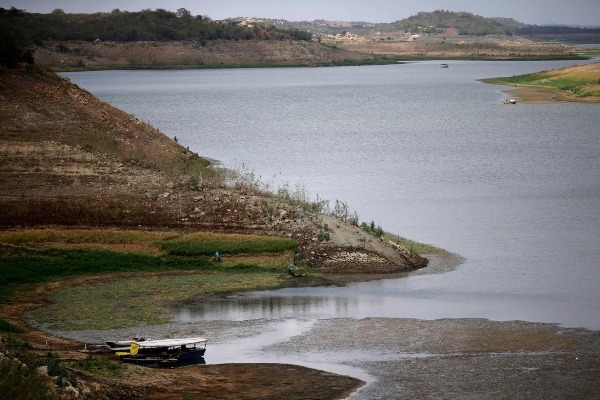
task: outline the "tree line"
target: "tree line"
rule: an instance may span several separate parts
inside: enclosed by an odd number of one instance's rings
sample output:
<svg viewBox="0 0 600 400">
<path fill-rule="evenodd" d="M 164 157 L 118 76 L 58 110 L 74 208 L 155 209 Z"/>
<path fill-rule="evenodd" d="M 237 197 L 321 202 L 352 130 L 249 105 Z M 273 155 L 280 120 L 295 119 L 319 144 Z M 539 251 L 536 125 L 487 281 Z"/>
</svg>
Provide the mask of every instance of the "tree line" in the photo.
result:
<svg viewBox="0 0 600 400">
<path fill-rule="evenodd" d="M 70 40 L 92 41 L 96 40 L 111 41 L 172 41 L 189 40 L 196 41 L 219 40 L 249 40 L 253 39 L 268 40 L 311 40 L 312 36 L 309 32 L 294 30 L 279 29 L 273 26 L 243 26 L 236 22 L 214 21 L 206 16 L 193 16 L 188 10 L 181 8 L 174 13 L 163 9 L 152 10 L 148 9 L 137 12 L 129 12 L 116 9 L 109 13 L 77 14 L 68 14 L 59 8 L 48 14 L 30 13 L 14 8 L 7 10 L 0 7 L 0 29 L 7 31 L 18 31 L 26 38 L 38 44 L 47 40 L 65 41 Z"/>
</svg>

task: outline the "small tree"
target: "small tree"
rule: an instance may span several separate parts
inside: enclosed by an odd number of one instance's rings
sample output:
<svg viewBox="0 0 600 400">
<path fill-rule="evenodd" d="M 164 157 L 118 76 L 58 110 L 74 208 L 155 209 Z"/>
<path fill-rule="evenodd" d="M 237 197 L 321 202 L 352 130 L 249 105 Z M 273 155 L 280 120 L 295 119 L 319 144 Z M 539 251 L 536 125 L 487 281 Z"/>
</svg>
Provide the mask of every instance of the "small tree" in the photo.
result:
<svg viewBox="0 0 600 400">
<path fill-rule="evenodd" d="M 33 65 L 34 61 L 33 55 L 34 49 L 31 43 L 18 31 L 14 30 L 10 30 L 0 27 L 0 64 L 5 66 L 12 67 L 21 62 L 25 62 Z"/>
<path fill-rule="evenodd" d="M 336 199 L 335 203 L 334 212 L 334 216 L 341 219 L 345 222 L 347 221 L 349 211 L 347 203 L 344 202 Z"/>
</svg>

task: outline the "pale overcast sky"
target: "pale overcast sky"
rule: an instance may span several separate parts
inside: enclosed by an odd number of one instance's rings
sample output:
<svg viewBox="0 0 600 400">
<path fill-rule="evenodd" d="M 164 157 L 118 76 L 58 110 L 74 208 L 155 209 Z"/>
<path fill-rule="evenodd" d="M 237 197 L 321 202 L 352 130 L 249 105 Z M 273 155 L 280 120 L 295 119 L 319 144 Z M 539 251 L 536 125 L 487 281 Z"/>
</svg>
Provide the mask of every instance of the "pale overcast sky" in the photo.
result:
<svg viewBox="0 0 600 400">
<path fill-rule="evenodd" d="M 7 8 L 15 7 L 29 12 L 48 13 L 55 9 L 61 9 L 68 13 L 81 13 L 108 12 L 118 8 L 123 11 L 135 11 L 162 8 L 172 11 L 182 8 L 189 10 L 192 15 L 206 15 L 213 19 L 224 19 L 229 17 L 250 16 L 268 18 L 278 18 L 295 21 L 320 19 L 346 21 L 391 22 L 411 16 L 420 11 L 431 11 L 439 9 L 455 11 L 465 11 L 486 17 L 509 17 L 525 23 L 534 24 L 558 24 L 600 26 L 600 0 L 295 0 L 291 1 L 277 0 L 131 0 L 127 1 L 117 0 L 0 0 L 0 7 Z"/>
</svg>

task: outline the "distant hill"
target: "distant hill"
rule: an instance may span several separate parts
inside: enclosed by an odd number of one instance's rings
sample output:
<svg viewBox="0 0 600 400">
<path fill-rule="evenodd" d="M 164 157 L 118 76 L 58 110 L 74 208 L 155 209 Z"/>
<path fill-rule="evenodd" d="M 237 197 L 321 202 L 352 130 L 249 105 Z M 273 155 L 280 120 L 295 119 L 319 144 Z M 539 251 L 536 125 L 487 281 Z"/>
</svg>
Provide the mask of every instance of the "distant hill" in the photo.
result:
<svg viewBox="0 0 600 400">
<path fill-rule="evenodd" d="M 408 18 L 394 22 L 385 26 L 385 29 L 394 30 L 404 30 L 416 33 L 442 33 L 447 29 L 456 29 L 460 35 L 476 35 L 501 34 L 513 35 L 514 30 L 506 25 L 493 19 L 480 16 L 465 12 L 456 12 L 441 10 L 437 10 L 432 12 L 420 12 Z"/>
<path fill-rule="evenodd" d="M 285 40 L 310 41 L 315 36 L 343 34 L 348 32 L 368 38 L 390 32 L 401 32 L 418 34 L 470 35 L 474 36 L 497 35 L 518 35 L 537 40 L 600 43 L 600 28 L 590 28 L 559 26 L 540 26 L 524 24 L 512 18 L 487 18 L 467 12 L 456 12 L 444 10 L 436 10 L 432 12 L 420 12 L 407 18 L 390 23 L 374 23 L 363 21 L 329 21 L 325 20 L 303 21 L 291 21 L 276 19 L 238 17 L 215 21 L 206 16 L 199 15 L 193 16 L 185 7 L 173 12 L 162 9 L 129 12 L 116 9 L 109 13 L 68 14 L 59 9 L 47 14 L 30 13 L 14 8 L 8 10 L 0 7 L 0 31 L 17 32 L 38 45 L 46 41 L 93 41 L 97 40 L 122 42 L 145 41 L 196 41 L 205 44 L 210 41 L 219 40 L 243 41 L 248 40 Z"/>
<path fill-rule="evenodd" d="M 517 31 L 519 35 L 538 41 L 560 41 L 572 43 L 600 43 L 600 28 L 575 27 L 560 25 L 550 25 L 544 26 L 532 25 L 528 25 L 518 29 Z"/>
<path fill-rule="evenodd" d="M 377 23 L 362 21 L 332 21 L 324 20 L 302 21 L 289 21 L 282 19 L 249 18 L 239 17 L 226 20 L 238 24 L 243 23 L 274 27 L 286 30 L 297 30 L 306 31 L 317 37 L 324 35 L 334 35 L 348 32 L 365 37 L 371 37 L 391 32 L 402 32 L 418 34 L 475 35 L 475 36 L 496 35 L 516 35 L 540 41 L 561 41 L 575 43 L 600 43 L 600 28 L 588 27 L 575 27 L 560 25 L 554 25 L 540 26 L 523 23 L 513 18 L 503 18 L 499 17 L 487 18 L 466 12 L 458 12 L 438 10 L 431 12 L 421 12 L 407 18 L 390 23 Z"/>
<path fill-rule="evenodd" d="M 116 9 L 109 13 L 77 14 L 68 14 L 58 9 L 49 14 L 28 13 L 14 8 L 7 10 L 0 7 L 0 26 L 5 30 L 18 30 L 28 39 L 38 42 L 49 40 L 62 41 L 74 40 L 91 41 L 97 40 L 112 41 L 129 41 L 194 40 L 203 41 L 224 39 L 229 40 L 280 40 L 284 39 L 311 40 L 311 34 L 305 31 L 280 29 L 274 26 L 250 26 L 224 21 L 214 21 L 204 16 L 192 16 L 188 10 L 181 8 L 175 13 L 163 9 L 129 12 Z"/>
</svg>

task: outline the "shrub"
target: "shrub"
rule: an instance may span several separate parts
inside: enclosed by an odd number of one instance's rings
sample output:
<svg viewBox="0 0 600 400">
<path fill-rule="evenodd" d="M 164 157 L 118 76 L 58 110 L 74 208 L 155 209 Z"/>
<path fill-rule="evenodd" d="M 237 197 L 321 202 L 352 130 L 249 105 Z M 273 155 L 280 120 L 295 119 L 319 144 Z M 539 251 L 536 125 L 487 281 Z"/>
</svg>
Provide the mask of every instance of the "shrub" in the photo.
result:
<svg viewBox="0 0 600 400">
<path fill-rule="evenodd" d="M 47 355 L 46 364 L 48 368 L 48 375 L 53 376 L 57 378 L 57 384 L 62 387 L 66 386 L 68 382 L 74 388 L 77 384 L 77 380 L 76 376 L 65 367 L 60 361 L 55 353 L 48 353 Z"/>
<path fill-rule="evenodd" d="M 329 232 L 322 230 L 320 230 L 317 235 L 317 241 L 322 242 L 331 240 Z"/>
<path fill-rule="evenodd" d="M 120 376 L 125 368 L 121 363 L 116 362 L 105 359 L 99 358 L 95 358 L 90 355 L 87 358 L 75 361 L 76 362 L 71 363 L 71 366 L 76 369 L 82 370 L 95 375 L 107 376 Z"/>
<path fill-rule="evenodd" d="M 0 319 L 0 332 L 18 333 L 22 333 L 24 331 L 23 330 L 13 325 L 1 318 Z"/>
<path fill-rule="evenodd" d="M 46 383 L 36 371 L 26 367 L 18 361 L 13 359 L 2 359 L 0 362 L 0 397 L 5 399 L 20 400 L 36 399 L 43 400 L 51 400 L 55 398 L 50 392 Z"/>
<path fill-rule="evenodd" d="M 12 67 L 21 62 L 25 62 L 32 65 L 34 63 L 33 52 L 33 47 L 29 41 L 25 39 L 23 35 L 16 30 L 10 30 L 4 27 L 0 27 L 0 64 L 5 66 Z"/>
<path fill-rule="evenodd" d="M 181 238 L 161 242 L 161 246 L 169 255 L 188 256 L 212 256 L 217 250 L 222 254 L 245 254 L 278 253 L 297 249 L 299 243 L 295 240 L 276 237 L 271 237 L 251 235 L 224 235 L 203 233 L 187 235 Z"/>
<path fill-rule="evenodd" d="M 8 334 L 5 338 L 6 346 L 9 348 L 17 350 L 26 350 L 31 349 L 31 345 L 27 342 L 21 339 L 14 337 Z"/>
</svg>

